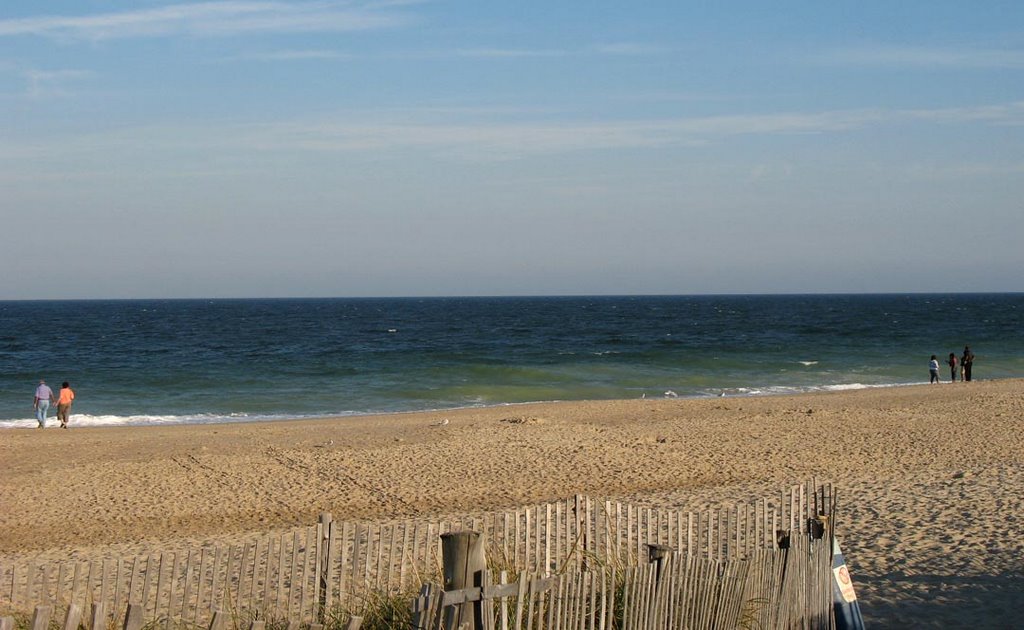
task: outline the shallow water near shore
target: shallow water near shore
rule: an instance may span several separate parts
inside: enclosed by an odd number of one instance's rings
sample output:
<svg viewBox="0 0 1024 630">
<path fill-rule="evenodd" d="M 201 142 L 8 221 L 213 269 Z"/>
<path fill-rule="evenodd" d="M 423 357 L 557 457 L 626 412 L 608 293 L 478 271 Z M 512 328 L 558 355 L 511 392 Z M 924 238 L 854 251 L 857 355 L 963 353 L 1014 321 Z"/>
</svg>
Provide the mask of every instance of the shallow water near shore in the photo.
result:
<svg viewBox="0 0 1024 630">
<path fill-rule="evenodd" d="M 729 396 L 855 389 L 925 382 L 930 354 L 944 358 L 970 344 L 977 357 L 975 379 L 1024 377 L 1024 339 L 1020 335 L 1024 294 L 909 295 L 310 299 L 69 301 L 0 302 L 0 428 L 33 427 L 31 395 L 40 377 L 55 387 L 67 379 L 78 394 L 72 422 L 81 427 L 250 421 L 485 406 L 534 401 Z"/>
</svg>

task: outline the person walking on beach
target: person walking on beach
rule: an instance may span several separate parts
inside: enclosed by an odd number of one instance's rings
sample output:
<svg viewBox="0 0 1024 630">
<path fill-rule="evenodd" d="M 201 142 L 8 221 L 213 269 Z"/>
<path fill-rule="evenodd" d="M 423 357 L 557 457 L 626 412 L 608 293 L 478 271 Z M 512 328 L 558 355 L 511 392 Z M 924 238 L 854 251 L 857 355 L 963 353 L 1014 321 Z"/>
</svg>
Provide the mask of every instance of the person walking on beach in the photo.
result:
<svg viewBox="0 0 1024 630">
<path fill-rule="evenodd" d="M 60 427 L 64 429 L 68 429 L 68 420 L 69 414 L 75 395 L 66 380 L 62 384 L 57 403 L 57 417 L 60 422 Z"/>
<path fill-rule="evenodd" d="M 932 355 L 929 363 L 930 379 L 930 383 L 940 383 L 939 372 L 939 363 L 937 359 L 936 355 Z"/>
<path fill-rule="evenodd" d="M 968 382 L 972 381 L 972 369 L 974 358 L 974 354 L 966 344 L 961 359 L 961 363 L 963 370 L 963 381 Z"/>
<path fill-rule="evenodd" d="M 950 353 L 947 362 L 950 368 L 951 382 L 955 383 L 957 379 L 958 363 L 955 353 Z"/>
<path fill-rule="evenodd" d="M 34 408 L 38 424 L 38 428 L 45 428 L 46 424 L 46 417 L 51 402 L 57 402 L 52 391 L 46 384 L 44 380 L 40 379 L 39 386 L 35 389 Z"/>
</svg>

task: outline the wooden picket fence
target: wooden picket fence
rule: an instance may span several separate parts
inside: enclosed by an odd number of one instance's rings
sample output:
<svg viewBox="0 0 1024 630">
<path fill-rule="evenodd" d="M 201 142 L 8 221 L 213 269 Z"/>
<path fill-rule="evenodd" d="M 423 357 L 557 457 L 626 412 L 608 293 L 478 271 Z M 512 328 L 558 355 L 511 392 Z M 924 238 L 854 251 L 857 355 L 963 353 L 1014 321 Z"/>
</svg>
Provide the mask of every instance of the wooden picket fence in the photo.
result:
<svg viewBox="0 0 1024 630">
<path fill-rule="evenodd" d="M 647 557 L 647 544 L 667 545 L 683 556 L 724 562 L 751 558 L 763 550 L 776 549 L 778 532 L 805 533 L 814 518 L 834 512 L 835 495 L 831 485 L 811 483 L 794 487 L 775 498 L 720 509 L 692 512 L 597 500 L 584 496 L 512 511 L 473 515 L 442 521 L 340 522 L 323 515 L 318 525 L 230 546 L 209 545 L 191 549 L 171 549 L 133 558 L 50 563 L 30 561 L 0 568 L 0 611 L 27 613 L 40 602 L 67 608 L 71 603 L 87 611 L 95 603 L 117 624 L 130 602 L 137 604 L 145 618 L 171 620 L 205 626 L 217 609 L 246 618 L 256 616 L 299 623 L 316 621 L 332 608 L 354 608 L 367 592 L 408 593 L 441 575 L 441 533 L 470 530 L 482 533 L 488 542 L 488 557 L 497 566 L 546 579 L 555 574 L 593 569 L 600 565 L 633 566 Z"/>
<path fill-rule="evenodd" d="M 595 571 L 572 571 L 548 577 L 522 575 L 511 583 L 504 571 L 495 585 L 485 571 L 483 586 L 447 591 L 434 584 L 425 585 L 412 605 L 412 627 L 417 630 L 454 630 L 464 627 L 491 630 L 516 630 L 533 629 L 710 630 L 732 628 L 803 628 L 811 630 L 833 628 L 831 592 L 831 543 L 828 536 L 815 540 L 806 535 L 792 538 L 787 549 L 760 549 L 744 559 L 719 560 L 675 553 L 660 561 L 619 570 L 614 567 L 603 567 Z"/>
</svg>

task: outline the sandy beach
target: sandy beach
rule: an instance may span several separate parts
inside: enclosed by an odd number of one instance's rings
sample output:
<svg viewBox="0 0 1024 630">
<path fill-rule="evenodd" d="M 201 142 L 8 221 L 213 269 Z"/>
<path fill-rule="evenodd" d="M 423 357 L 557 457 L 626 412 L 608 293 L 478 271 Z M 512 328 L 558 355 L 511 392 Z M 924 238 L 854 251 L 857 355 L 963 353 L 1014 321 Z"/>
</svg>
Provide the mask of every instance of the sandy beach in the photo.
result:
<svg viewBox="0 0 1024 630">
<path fill-rule="evenodd" d="M 691 509 L 763 497 L 815 476 L 837 485 L 840 511 L 837 526 L 867 621 L 874 627 L 1014 627 L 1024 600 L 1024 436 L 1024 379 L 877 389 L 783 397 L 640 400 L 534 404 L 438 412 L 268 423 L 81 429 L 62 430 L 8 430 L 0 433 L 0 562 L 38 555 L 50 557 L 106 557 L 198 540 L 233 539 L 314 522 L 320 510 L 330 510 L 339 520 L 424 516 L 507 508 L 580 494 Z"/>
</svg>

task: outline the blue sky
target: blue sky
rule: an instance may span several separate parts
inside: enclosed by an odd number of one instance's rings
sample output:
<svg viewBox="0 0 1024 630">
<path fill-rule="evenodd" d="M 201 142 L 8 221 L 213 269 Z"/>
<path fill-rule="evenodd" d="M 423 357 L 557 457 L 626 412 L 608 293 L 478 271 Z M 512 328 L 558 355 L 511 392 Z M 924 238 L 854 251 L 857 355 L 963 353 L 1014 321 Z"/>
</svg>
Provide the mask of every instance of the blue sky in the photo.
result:
<svg viewBox="0 0 1024 630">
<path fill-rule="evenodd" d="M 968 291 L 1024 291 L 1024 2 L 649 2 L 645 3 L 311 2 L 43 1 L 4 4 L 0 15 L 0 299 L 69 298 Z"/>
</svg>

